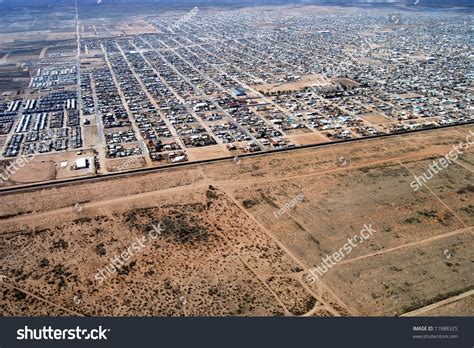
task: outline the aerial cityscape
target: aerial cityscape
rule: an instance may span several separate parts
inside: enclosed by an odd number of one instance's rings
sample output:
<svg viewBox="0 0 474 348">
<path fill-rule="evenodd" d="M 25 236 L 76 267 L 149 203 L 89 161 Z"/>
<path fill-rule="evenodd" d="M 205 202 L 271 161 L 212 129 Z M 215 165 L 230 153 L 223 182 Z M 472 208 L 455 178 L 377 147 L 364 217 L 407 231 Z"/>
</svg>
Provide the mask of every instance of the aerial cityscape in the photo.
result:
<svg viewBox="0 0 474 348">
<path fill-rule="evenodd" d="M 29 6 L 3 0 L 0 10 L 0 316 L 474 316 L 474 149 L 472 7 L 428 7 L 418 0 L 399 5 L 375 6 L 311 3 L 216 5 L 204 1 L 166 7 L 147 2 L 134 6 L 108 0 L 44 2 Z"/>
</svg>

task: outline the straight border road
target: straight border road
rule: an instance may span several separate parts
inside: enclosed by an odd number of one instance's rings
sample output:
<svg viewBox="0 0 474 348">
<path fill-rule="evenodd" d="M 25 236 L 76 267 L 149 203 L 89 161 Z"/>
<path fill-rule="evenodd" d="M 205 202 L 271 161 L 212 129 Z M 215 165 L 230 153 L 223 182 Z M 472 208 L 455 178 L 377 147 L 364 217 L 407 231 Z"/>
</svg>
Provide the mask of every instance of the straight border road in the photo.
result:
<svg viewBox="0 0 474 348">
<path fill-rule="evenodd" d="M 5 194 L 34 191 L 40 189 L 65 186 L 72 184 L 98 181 L 103 180 L 120 177 L 126 177 L 134 175 L 139 175 L 190 166 L 209 163 L 215 163 L 225 161 L 234 160 L 236 156 L 228 156 L 211 159 L 201 160 L 167 165 L 156 167 L 141 168 L 117 173 L 98 174 L 92 176 L 57 180 L 26 185 L 4 188 L 0 189 L 0 195 Z M 280 149 L 275 149 L 258 152 L 239 155 L 239 158 L 244 158 L 257 157 L 269 155 L 276 153 L 296 151 L 313 148 L 325 147 L 355 142 L 361 142 L 384 138 L 409 136 L 415 133 L 437 131 L 441 129 L 474 125 L 474 120 L 459 124 L 449 125 L 432 128 L 414 130 L 409 132 L 384 134 L 344 140 L 338 140 L 331 142 L 303 145 L 296 147 Z"/>
</svg>

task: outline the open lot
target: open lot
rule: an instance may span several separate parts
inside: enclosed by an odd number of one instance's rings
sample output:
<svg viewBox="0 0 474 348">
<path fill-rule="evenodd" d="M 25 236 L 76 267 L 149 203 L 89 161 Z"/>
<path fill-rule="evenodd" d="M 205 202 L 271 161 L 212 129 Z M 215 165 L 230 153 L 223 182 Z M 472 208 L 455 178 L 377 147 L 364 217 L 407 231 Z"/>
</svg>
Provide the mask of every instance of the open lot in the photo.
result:
<svg viewBox="0 0 474 348">
<path fill-rule="evenodd" d="M 268 94 L 285 92 L 304 89 L 310 87 L 318 86 L 328 84 L 329 82 L 324 76 L 320 75 L 309 75 L 301 77 L 298 81 L 292 82 L 282 82 L 269 84 L 256 85 L 252 87 L 264 94 Z"/>
</svg>

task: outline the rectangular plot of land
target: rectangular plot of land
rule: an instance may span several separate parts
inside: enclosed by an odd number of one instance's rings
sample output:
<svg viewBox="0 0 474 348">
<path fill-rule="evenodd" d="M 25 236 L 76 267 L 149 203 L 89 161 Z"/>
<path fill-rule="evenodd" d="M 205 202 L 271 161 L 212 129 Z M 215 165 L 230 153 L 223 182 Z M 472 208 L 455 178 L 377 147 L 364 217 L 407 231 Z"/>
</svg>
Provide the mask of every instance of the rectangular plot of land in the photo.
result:
<svg viewBox="0 0 474 348">
<path fill-rule="evenodd" d="M 322 279 L 333 291 L 354 309 L 363 315 L 397 315 L 418 309 L 473 289 L 474 279 L 471 261 L 474 255 L 472 245 L 474 239 L 472 232 L 467 232 L 446 238 L 401 249 L 388 253 L 336 266 L 325 274 Z M 474 315 L 474 307 L 469 307 L 466 314 Z"/>
<path fill-rule="evenodd" d="M 339 250 L 347 243 L 348 239 L 358 235 L 365 225 L 371 225 L 376 231 L 369 239 L 353 248 L 349 258 L 375 252 L 450 232 L 465 227 L 426 187 L 414 193 L 409 184 L 410 174 L 403 166 L 396 164 L 388 165 L 376 166 L 321 175 L 309 176 L 271 183 L 259 184 L 237 191 L 236 199 L 286 246 L 309 265 L 319 264 L 324 256 Z M 295 198 L 301 194 L 305 196 L 302 202 L 295 202 Z M 281 209 L 285 210 L 283 214 L 277 213 Z"/>
<path fill-rule="evenodd" d="M 438 164 L 439 170 L 432 163 L 439 163 L 439 156 L 431 160 L 427 160 L 407 163 L 406 166 L 416 177 L 411 178 L 411 182 L 415 182 L 418 184 L 424 184 L 447 206 L 457 215 L 455 219 L 461 219 L 467 226 L 474 226 L 474 173 L 467 168 L 453 162 L 445 168 Z"/>
<path fill-rule="evenodd" d="M 382 123 L 393 122 L 393 119 L 391 119 L 380 114 L 376 113 L 369 113 L 361 116 L 363 119 L 368 121 L 368 122 L 377 124 Z"/>
</svg>

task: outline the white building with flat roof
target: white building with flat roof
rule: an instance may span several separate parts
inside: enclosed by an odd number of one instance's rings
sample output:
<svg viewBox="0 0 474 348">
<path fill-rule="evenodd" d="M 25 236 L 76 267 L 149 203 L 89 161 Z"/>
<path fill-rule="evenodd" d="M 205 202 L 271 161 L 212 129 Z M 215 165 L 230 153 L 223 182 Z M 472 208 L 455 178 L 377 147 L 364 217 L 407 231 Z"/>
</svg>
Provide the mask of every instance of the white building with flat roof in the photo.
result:
<svg viewBox="0 0 474 348">
<path fill-rule="evenodd" d="M 84 169 L 89 167 L 89 162 L 87 158 L 80 158 L 75 161 L 75 169 Z"/>
</svg>

